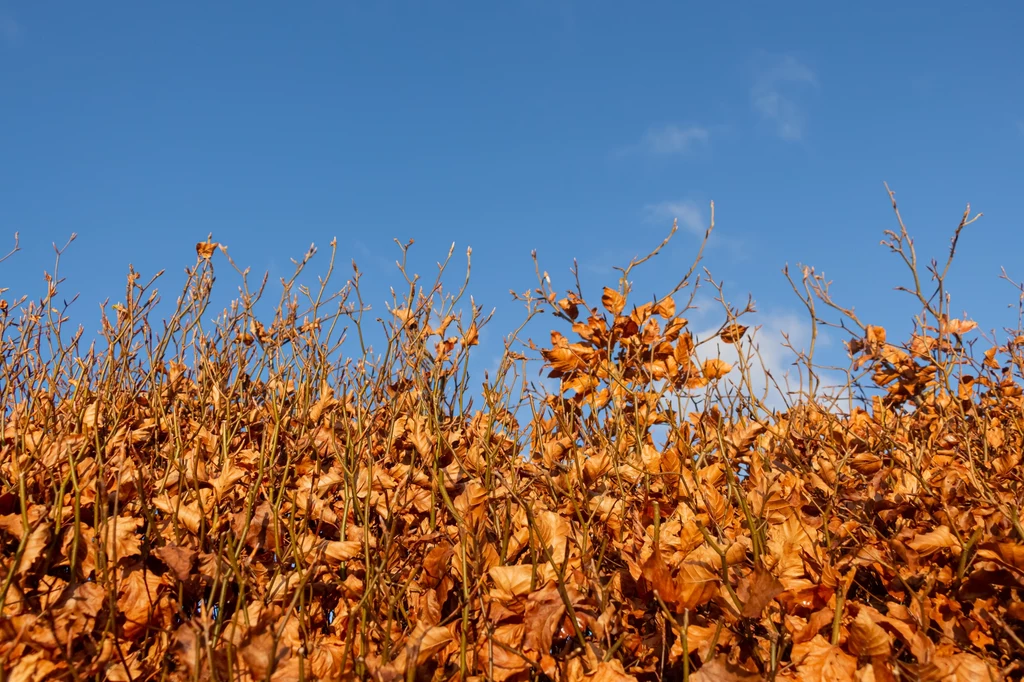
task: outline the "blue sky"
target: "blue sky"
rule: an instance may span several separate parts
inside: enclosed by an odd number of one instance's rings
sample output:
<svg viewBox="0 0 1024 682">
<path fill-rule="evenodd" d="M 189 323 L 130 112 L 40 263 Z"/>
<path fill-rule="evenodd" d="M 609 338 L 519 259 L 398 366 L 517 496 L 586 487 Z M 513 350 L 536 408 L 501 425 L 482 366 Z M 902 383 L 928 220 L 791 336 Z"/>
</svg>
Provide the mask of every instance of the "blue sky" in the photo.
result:
<svg viewBox="0 0 1024 682">
<path fill-rule="evenodd" d="M 499 307 L 492 333 L 510 331 L 521 315 L 507 293 L 533 286 L 532 248 L 561 289 L 572 284 L 567 271 L 576 257 L 592 293 L 615 279 L 609 268 L 656 245 L 679 216 L 680 236 L 643 274 L 639 296 L 666 289 L 689 262 L 711 199 L 716 203 L 718 237 L 705 261 L 738 303 L 752 292 L 767 326 L 794 323 L 801 308 L 779 271 L 786 262 L 812 264 L 835 281 L 835 294 L 876 323 L 905 329 L 913 308 L 891 288 L 905 281 L 897 260 L 878 245 L 883 230 L 895 226 L 882 183 L 889 181 L 923 256 L 941 257 L 967 201 L 986 216 L 964 236 L 953 277 L 954 304 L 988 327 L 1015 323 L 1013 289 L 998 279 L 1000 266 L 1024 280 L 1024 51 L 1020 47 L 1024 7 L 1015 3 L 858 3 L 854 4 L 778 3 L 371 2 L 67 3 L 0 1 L 0 238 L 20 231 L 23 252 L 0 266 L 0 287 L 39 294 L 55 243 L 80 235 L 62 267 L 86 328 L 98 328 L 95 304 L 120 295 L 129 262 L 146 275 L 167 268 L 163 292 L 175 293 L 198 242 L 211 231 L 239 263 L 280 275 L 312 242 L 324 247 L 336 235 L 342 257 L 359 261 L 371 300 L 381 303 L 400 280 L 389 264 L 399 255 L 392 239 L 416 239 L 414 263 L 427 274 L 455 241 L 457 254 L 473 246 L 473 294 L 486 308 Z"/>
</svg>

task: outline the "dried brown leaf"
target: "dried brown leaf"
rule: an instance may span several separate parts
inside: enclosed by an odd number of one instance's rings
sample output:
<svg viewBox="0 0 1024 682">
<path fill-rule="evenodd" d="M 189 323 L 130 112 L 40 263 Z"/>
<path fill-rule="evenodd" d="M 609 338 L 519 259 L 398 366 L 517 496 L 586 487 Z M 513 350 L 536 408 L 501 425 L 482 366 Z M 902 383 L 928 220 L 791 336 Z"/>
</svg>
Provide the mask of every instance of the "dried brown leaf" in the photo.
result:
<svg viewBox="0 0 1024 682">
<path fill-rule="evenodd" d="M 194 568 L 197 555 L 196 551 L 176 545 L 169 545 L 155 549 L 152 553 L 171 570 L 171 572 L 178 580 L 183 581 L 187 580 L 192 574 Z"/>
<path fill-rule="evenodd" d="M 625 307 L 626 299 L 622 294 L 606 286 L 603 291 L 602 299 L 602 303 L 607 310 L 614 315 L 619 315 Z"/>
<path fill-rule="evenodd" d="M 860 656 L 871 657 L 880 657 L 887 658 L 891 653 L 891 639 L 887 632 L 879 625 L 874 620 L 867 609 L 860 609 L 850 628 L 849 645 L 852 652 Z"/>
<path fill-rule="evenodd" d="M 906 543 L 909 547 L 922 556 L 927 556 L 944 549 L 949 549 L 955 547 L 959 548 L 959 543 L 950 530 L 948 526 L 942 525 L 937 527 L 933 530 L 925 533 L 920 533 Z"/>
<path fill-rule="evenodd" d="M 216 242 L 209 241 L 205 242 L 201 242 L 196 244 L 197 255 L 202 259 L 206 260 L 210 260 L 217 249 L 220 245 Z"/>
<path fill-rule="evenodd" d="M 797 667 L 799 679 L 803 682 L 841 682 L 853 679 L 857 666 L 857 659 L 845 652 L 841 647 L 831 645 L 824 637 L 817 635 L 810 641 L 794 645 L 792 651 L 792 658 Z"/>
<path fill-rule="evenodd" d="M 735 344 L 742 340 L 743 336 L 747 332 L 747 327 L 739 324 L 729 324 L 723 328 L 719 335 L 722 340 L 727 343 Z"/>
</svg>

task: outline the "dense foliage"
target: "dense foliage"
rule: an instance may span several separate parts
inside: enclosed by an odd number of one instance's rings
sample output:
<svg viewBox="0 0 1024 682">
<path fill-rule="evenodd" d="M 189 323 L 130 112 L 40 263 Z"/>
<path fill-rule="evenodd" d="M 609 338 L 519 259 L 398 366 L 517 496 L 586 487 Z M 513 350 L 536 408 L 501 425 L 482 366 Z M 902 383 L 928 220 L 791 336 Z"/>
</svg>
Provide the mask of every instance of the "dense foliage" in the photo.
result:
<svg viewBox="0 0 1024 682">
<path fill-rule="evenodd" d="M 816 331 L 830 323 L 849 336 L 848 388 L 828 396 L 810 350 L 795 357 L 803 370 L 802 386 L 777 410 L 749 379 L 759 372 L 754 307 L 732 308 L 720 294 L 722 325 L 713 339 L 696 339 L 685 317 L 699 282 L 717 286 L 695 263 L 671 292 L 652 301 L 636 301 L 628 289 L 634 260 L 594 304 L 579 287 L 559 295 L 543 273 L 536 289 L 516 296 L 535 323 L 544 314 L 558 328 L 541 348 L 510 333 L 500 368 L 483 382 L 468 374 L 469 356 L 487 319 L 473 302 L 403 272 L 405 291 L 386 314 L 387 344 L 371 352 L 362 332 L 368 324 L 357 269 L 340 293 L 298 284 L 312 250 L 287 282 L 273 320 L 256 314 L 267 280 L 254 289 L 218 243 L 202 243 L 175 311 L 155 329 L 153 284 L 130 274 L 125 299 L 104 316 L 101 342 L 88 345 L 65 329 L 56 276 L 44 298 L 2 304 L 0 511 L 0 668 L 8 680 L 81 679 L 136 680 L 464 679 L 523 680 L 971 680 L 1019 678 L 1024 650 L 1024 530 L 1019 514 L 1022 492 L 1024 336 L 1018 333 L 974 356 L 975 324 L 949 315 L 943 269 L 933 265 L 932 296 L 902 222 L 885 243 L 910 266 L 921 311 L 909 341 L 899 345 L 832 299 L 826 280 L 807 267 L 792 281 Z M 236 269 L 241 282 L 238 299 L 211 323 L 214 266 Z M 701 353 L 711 340 L 738 348 L 738 363 Z M 529 380 L 538 358 L 559 386 L 551 393 Z M 342 341 L 361 352 L 342 361 Z"/>
</svg>

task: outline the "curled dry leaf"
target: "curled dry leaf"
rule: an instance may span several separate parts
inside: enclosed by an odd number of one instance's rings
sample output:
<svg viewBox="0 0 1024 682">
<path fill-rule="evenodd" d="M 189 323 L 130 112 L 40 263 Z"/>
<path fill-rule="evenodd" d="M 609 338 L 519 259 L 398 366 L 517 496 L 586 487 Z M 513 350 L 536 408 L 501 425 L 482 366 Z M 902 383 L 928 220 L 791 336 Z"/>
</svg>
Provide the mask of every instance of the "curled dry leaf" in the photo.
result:
<svg viewBox="0 0 1024 682">
<path fill-rule="evenodd" d="M 1008 542 L 988 542 L 980 545 L 977 553 L 980 558 L 993 560 L 1003 564 L 1015 570 L 1020 573 L 1024 574 L 1024 545 L 1018 543 Z"/>
<path fill-rule="evenodd" d="M 756 682 L 763 679 L 758 673 L 745 670 L 731 663 L 722 655 L 707 662 L 697 671 L 689 676 L 692 682 Z"/>
<path fill-rule="evenodd" d="M 720 333 L 720 338 L 725 342 L 735 344 L 742 340 L 743 336 L 747 332 L 747 327 L 739 324 L 734 323 L 724 327 Z"/>
<path fill-rule="evenodd" d="M 107 560 L 114 564 L 123 559 L 139 555 L 141 546 L 141 537 L 137 532 L 145 523 L 144 519 L 124 515 L 108 518 L 106 522 L 105 545 Z"/>
<path fill-rule="evenodd" d="M 830 644 L 824 637 L 817 635 L 810 641 L 793 646 L 792 659 L 796 663 L 799 679 L 803 682 L 841 682 L 853 680 L 857 667 L 857 659 L 844 651 L 841 647 Z"/>
<path fill-rule="evenodd" d="M 160 615 L 157 605 L 160 600 L 160 593 L 163 583 L 160 577 L 144 569 L 137 569 L 128 572 L 119 582 L 118 610 L 125 620 L 123 632 L 125 637 L 132 639 L 146 631 L 150 624 L 156 620 Z"/>
<path fill-rule="evenodd" d="M 762 566 L 758 566 L 752 575 L 749 587 L 749 593 L 741 611 L 741 616 L 747 618 L 759 617 L 766 606 L 780 594 L 784 589 L 778 579 Z"/>
<path fill-rule="evenodd" d="M 652 313 L 660 316 L 665 319 L 670 319 L 676 314 L 676 305 L 672 297 L 665 297 L 656 304 L 652 309 Z"/>
<path fill-rule="evenodd" d="M 946 319 L 940 325 L 940 333 L 949 334 L 963 335 L 977 328 L 977 322 L 971 320 L 961 319 Z"/>
<path fill-rule="evenodd" d="M 712 599 L 718 593 L 719 577 L 706 563 L 689 560 L 681 561 L 677 572 L 673 572 L 665 561 L 660 548 L 656 548 L 643 566 L 643 576 L 664 602 L 680 614 L 687 609 L 692 610 Z"/>
<path fill-rule="evenodd" d="M 51 525 L 48 519 L 41 519 L 37 524 L 35 528 L 31 530 L 23 551 L 18 562 L 16 574 L 20 576 L 24 575 L 31 570 L 35 563 L 39 560 L 50 541 L 51 531 Z"/>
<path fill-rule="evenodd" d="M 712 381 L 720 379 L 726 376 L 732 369 L 732 365 L 720 359 L 715 358 L 704 361 L 702 368 L 703 376 L 707 379 Z"/>
<path fill-rule="evenodd" d="M 959 544 L 955 536 L 953 535 L 948 526 L 943 525 L 937 527 L 933 530 L 925 533 L 920 533 L 906 543 L 909 547 L 922 556 L 927 556 L 944 549 L 959 548 Z"/>
<path fill-rule="evenodd" d="M 850 632 L 849 643 L 851 651 L 857 655 L 868 657 L 888 657 L 891 652 L 891 639 L 887 632 L 873 619 L 867 609 L 860 609 L 854 621 L 850 626 Z"/>
<path fill-rule="evenodd" d="M 936 656 L 920 666 L 918 676 L 919 682 L 973 682 L 979 680 L 998 680 L 1001 676 L 992 667 L 979 657 L 968 653 L 963 653 L 949 656 Z"/>
<path fill-rule="evenodd" d="M 614 315 L 619 315 L 625 307 L 626 299 L 622 294 L 606 286 L 603 291 L 602 299 L 602 303 L 607 310 Z"/>
<path fill-rule="evenodd" d="M 616 659 L 611 661 L 601 661 L 592 675 L 586 678 L 588 682 L 634 682 L 638 679 L 635 676 L 627 674 L 621 662 Z"/>
<path fill-rule="evenodd" d="M 497 566 L 490 569 L 489 574 L 495 585 L 490 594 L 492 598 L 508 601 L 524 596 L 530 593 L 535 571 L 533 565 L 517 565 L 513 566 Z"/>
<path fill-rule="evenodd" d="M 201 242 L 196 244 L 197 255 L 202 259 L 206 260 L 210 260 L 217 249 L 220 245 L 216 242 L 209 241 L 205 242 Z"/>
<path fill-rule="evenodd" d="M 46 651 L 38 651 L 24 656 L 15 661 L 8 678 L 9 682 L 43 682 L 50 679 L 55 679 L 59 670 L 66 670 L 66 664 L 62 665 L 50 659 Z"/>
<path fill-rule="evenodd" d="M 886 331 L 883 327 L 868 325 L 866 329 L 866 339 L 869 344 L 874 345 L 884 344 L 886 341 Z"/>
<path fill-rule="evenodd" d="M 197 556 L 197 552 L 187 548 L 175 545 L 169 545 L 153 550 L 153 554 L 170 569 L 171 573 L 180 581 L 185 581 L 191 576 L 194 568 Z"/>
</svg>

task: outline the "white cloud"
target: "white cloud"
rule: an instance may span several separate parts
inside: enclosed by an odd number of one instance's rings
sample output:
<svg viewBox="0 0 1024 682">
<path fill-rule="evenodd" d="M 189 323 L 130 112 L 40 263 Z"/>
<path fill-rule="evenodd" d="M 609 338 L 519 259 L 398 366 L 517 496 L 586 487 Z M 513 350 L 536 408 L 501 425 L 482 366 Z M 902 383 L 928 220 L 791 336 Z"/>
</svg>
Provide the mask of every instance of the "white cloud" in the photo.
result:
<svg viewBox="0 0 1024 682">
<path fill-rule="evenodd" d="M 668 125 L 663 127 L 649 129 L 642 138 L 639 147 L 643 150 L 656 155 L 662 155 L 685 154 L 691 151 L 696 145 L 709 143 L 710 133 L 706 128 L 697 126 L 679 127 L 675 125 Z"/>
<path fill-rule="evenodd" d="M 785 141 L 796 141 L 802 138 L 806 120 L 806 115 L 792 92 L 801 86 L 818 86 L 817 78 L 813 70 L 792 56 L 787 56 L 782 58 L 768 58 L 768 65 L 762 68 L 750 92 L 752 106 L 761 118 L 773 126 L 777 135 Z"/>
<path fill-rule="evenodd" d="M 789 311 L 769 314 L 756 313 L 743 319 L 743 323 L 751 326 L 741 347 L 745 357 L 749 357 L 752 346 L 758 350 L 748 361 L 749 388 L 742 381 L 738 351 L 736 345 L 723 342 L 715 336 L 719 326 L 709 326 L 695 333 L 695 341 L 710 339 L 694 351 L 701 362 L 718 357 L 734 367 L 724 379 L 723 393 L 740 392 L 748 396 L 751 390 L 770 409 L 785 410 L 786 404 L 802 401 L 800 391 L 807 391 L 809 378 L 806 369 L 796 365 L 796 353 L 785 345 L 787 335 L 789 343 L 794 349 L 806 352 L 809 347 L 811 332 L 810 322 L 805 317 Z M 844 377 L 838 373 L 818 369 L 817 373 L 819 382 L 818 397 L 825 395 L 848 397 L 848 391 L 844 390 Z M 837 409 L 848 410 L 848 401 L 840 400 Z M 701 311 L 710 318 L 714 308 L 710 307 Z"/>
<path fill-rule="evenodd" d="M 650 220 L 673 220 L 678 219 L 679 226 L 696 236 L 703 237 L 709 224 L 709 220 L 704 209 L 692 200 L 683 200 L 679 201 L 667 201 L 646 206 L 645 210 Z"/>
<path fill-rule="evenodd" d="M 680 228 L 698 239 L 703 239 L 710 224 L 710 204 L 701 204 L 689 199 L 662 202 L 645 206 L 646 221 L 653 223 L 670 222 L 677 219 Z M 737 262 L 747 259 L 750 255 L 745 240 L 731 232 L 722 233 L 722 226 L 718 225 L 708 240 L 707 246 L 708 250 L 724 248 L 732 260 Z"/>
</svg>

